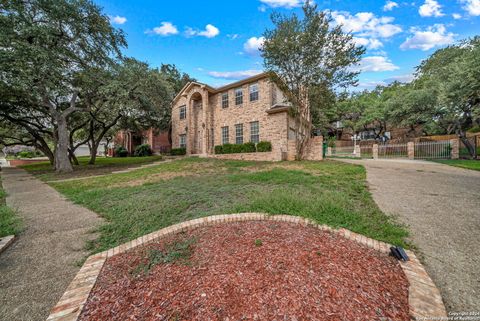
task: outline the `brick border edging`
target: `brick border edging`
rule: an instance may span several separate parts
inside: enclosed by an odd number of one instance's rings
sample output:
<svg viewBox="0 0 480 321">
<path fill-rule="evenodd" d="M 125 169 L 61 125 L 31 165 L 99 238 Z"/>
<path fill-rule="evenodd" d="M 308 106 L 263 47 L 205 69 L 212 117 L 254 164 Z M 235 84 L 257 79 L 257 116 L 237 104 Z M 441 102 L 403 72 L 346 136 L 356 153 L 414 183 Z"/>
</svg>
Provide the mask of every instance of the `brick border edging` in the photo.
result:
<svg viewBox="0 0 480 321">
<path fill-rule="evenodd" d="M 335 229 L 325 225 L 320 225 L 312 220 L 300 217 L 287 215 L 271 215 L 259 213 L 239 213 L 237 214 L 216 215 L 196 219 L 173 225 L 143 236 L 106 251 L 90 256 L 75 277 L 60 300 L 52 310 L 47 320 L 52 321 L 76 321 L 80 314 L 98 277 L 107 258 L 127 251 L 133 248 L 176 233 L 201 227 L 222 223 L 248 221 L 272 221 L 287 222 L 316 227 L 323 231 L 331 232 L 388 255 L 390 251 L 390 244 L 372 239 L 343 228 Z M 440 293 L 420 262 L 412 251 L 406 250 L 410 260 L 406 262 L 399 262 L 409 282 L 409 306 L 411 318 L 415 320 L 427 317 L 446 317 L 447 315 Z"/>
</svg>

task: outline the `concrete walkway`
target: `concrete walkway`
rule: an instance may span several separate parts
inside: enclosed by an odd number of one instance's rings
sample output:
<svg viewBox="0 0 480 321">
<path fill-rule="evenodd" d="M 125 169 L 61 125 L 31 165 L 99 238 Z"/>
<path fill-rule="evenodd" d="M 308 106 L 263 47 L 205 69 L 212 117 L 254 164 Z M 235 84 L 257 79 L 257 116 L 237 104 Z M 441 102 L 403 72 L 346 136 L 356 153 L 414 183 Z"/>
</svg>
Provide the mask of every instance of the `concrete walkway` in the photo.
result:
<svg viewBox="0 0 480 321">
<path fill-rule="evenodd" d="M 375 201 L 384 212 L 398 217 L 399 221 L 409 226 L 413 243 L 417 246 L 428 272 L 442 293 L 448 311 L 480 311 L 480 172 L 458 168 L 431 162 L 417 161 L 369 160 L 346 160 L 347 162 L 364 165 L 367 170 L 367 179 Z"/>
<path fill-rule="evenodd" d="M 51 187 L 34 178 L 23 170 L 9 167 L 2 169 L 2 185 L 8 194 L 7 201 L 8 206 L 18 209 L 18 214 L 23 220 L 24 230 L 10 247 L 0 255 L 0 320 L 14 321 L 45 320 L 50 310 L 59 299 L 79 269 L 78 263 L 88 254 L 84 251 L 85 241 L 95 236 L 89 232 L 101 222 L 96 214 L 82 207 L 77 206 L 68 201 Z"/>
</svg>

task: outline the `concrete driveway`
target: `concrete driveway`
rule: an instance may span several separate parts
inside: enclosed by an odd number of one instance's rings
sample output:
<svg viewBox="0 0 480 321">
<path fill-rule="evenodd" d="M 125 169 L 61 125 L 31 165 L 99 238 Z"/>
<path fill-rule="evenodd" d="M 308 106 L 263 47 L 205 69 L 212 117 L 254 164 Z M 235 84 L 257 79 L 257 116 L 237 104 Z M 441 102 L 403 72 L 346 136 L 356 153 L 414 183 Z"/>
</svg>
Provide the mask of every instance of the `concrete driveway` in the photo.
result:
<svg viewBox="0 0 480 321">
<path fill-rule="evenodd" d="M 411 233 L 411 240 L 417 248 L 428 272 L 442 293 L 448 311 L 480 311 L 480 172 L 458 168 L 431 162 L 400 160 L 343 160 L 352 163 L 364 165 L 367 170 L 367 180 L 375 201 L 384 212 L 397 217 L 399 221 L 407 225 Z"/>
</svg>

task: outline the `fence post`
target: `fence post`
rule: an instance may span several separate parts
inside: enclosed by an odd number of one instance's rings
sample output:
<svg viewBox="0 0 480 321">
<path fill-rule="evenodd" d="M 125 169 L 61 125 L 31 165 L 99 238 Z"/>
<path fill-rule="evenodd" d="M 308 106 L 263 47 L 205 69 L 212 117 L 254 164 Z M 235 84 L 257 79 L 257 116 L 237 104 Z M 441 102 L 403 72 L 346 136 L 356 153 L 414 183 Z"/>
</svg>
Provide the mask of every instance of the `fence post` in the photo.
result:
<svg viewBox="0 0 480 321">
<path fill-rule="evenodd" d="M 327 156 L 332 156 L 332 147 L 327 147 Z"/>
<path fill-rule="evenodd" d="M 407 149 L 408 159 L 413 160 L 415 157 L 414 146 L 414 142 L 408 142 L 407 145 Z"/>
<path fill-rule="evenodd" d="M 450 140 L 451 148 L 451 159 L 459 159 L 459 140 L 457 139 L 452 139 Z"/>
<path fill-rule="evenodd" d="M 360 158 L 361 156 L 361 149 L 360 145 L 355 145 L 354 150 L 355 157 L 356 157 Z"/>
<path fill-rule="evenodd" d="M 378 155 L 379 145 L 377 144 L 373 144 L 372 149 L 372 153 L 373 159 L 378 159 Z"/>
</svg>

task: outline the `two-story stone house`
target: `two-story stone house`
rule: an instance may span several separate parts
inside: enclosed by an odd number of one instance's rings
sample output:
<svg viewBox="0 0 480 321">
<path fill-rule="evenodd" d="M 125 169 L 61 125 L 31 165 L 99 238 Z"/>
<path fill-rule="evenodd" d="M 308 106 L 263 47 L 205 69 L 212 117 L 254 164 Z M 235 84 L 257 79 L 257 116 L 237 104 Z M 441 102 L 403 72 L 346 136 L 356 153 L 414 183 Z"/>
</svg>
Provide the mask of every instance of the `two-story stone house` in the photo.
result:
<svg viewBox="0 0 480 321">
<path fill-rule="evenodd" d="M 172 109 L 172 148 L 186 147 L 187 155 L 196 155 L 212 157 L 261 160 L 282 160 L 295 158 L 295 123 L 288 113 L 289 105 L 286 101 L 283 94 L 273 82 L 272 84 L 266 72 L 258 75 L 217 88 L 198 82 L 189 82 L 174 99 Z M 214 146 L 226 144 L 239 144 L 247 142 L 257 143 L 260 141 L 269 141 L 272 145 L 272 152 L 240 154 L 214 155 Z M 321 148 L 319 154 L 314 159 L 321 159 Z M 318 143 L 318 139 L 314 140 Z"/>
</svg>

